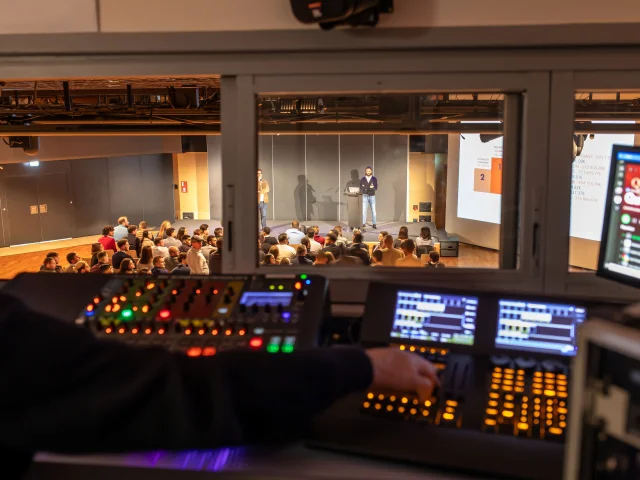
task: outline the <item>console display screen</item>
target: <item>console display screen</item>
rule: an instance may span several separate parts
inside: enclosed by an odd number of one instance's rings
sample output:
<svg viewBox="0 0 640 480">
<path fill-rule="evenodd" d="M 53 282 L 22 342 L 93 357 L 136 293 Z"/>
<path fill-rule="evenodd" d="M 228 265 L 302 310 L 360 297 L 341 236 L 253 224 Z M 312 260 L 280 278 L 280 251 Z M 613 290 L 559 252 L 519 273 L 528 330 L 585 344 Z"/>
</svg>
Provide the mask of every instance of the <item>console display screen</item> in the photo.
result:
<svg viewBox="0 0 640 480">
<path fill-rule="evenodd" d="M 256 306 L 262 307 L 267 305 L 276 307 L 281 305 L 284 307 L 288 307 L 291 303 L 293 296 L 293 292 L 263 292 L 249 291 L 243 293 L 239 304 L 249 307 Z"/>
<path fill-rule="evenodd" d="M 473 345 L 474 339 L 478 301 L 478 297 L 407 291 L 398 291 L 396 301 L 394 321 L 390 335 L 392 338 L 454 344 Z"/>
<path fill-rule="evenodd" d="M 494 345 L 499 348 L 572 356 L 577 354 L 577 328 L 586 318 L 586 309 L 573 305 L 500 299 L 499 303 L 498 326 Z"/>
</svg>

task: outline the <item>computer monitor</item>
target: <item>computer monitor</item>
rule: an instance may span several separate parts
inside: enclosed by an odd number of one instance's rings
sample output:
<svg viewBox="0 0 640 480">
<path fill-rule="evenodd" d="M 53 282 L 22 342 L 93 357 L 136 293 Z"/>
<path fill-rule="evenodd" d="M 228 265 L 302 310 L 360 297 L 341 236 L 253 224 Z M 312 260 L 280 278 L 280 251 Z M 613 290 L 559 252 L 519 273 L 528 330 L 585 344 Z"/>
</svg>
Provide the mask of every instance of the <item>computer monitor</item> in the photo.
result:
<svg viewBox="0 0 640 480">
<path fill-rule="evenodd" d="M 640 287 L 640 147 L 634 147 L 615 145 L 612 154 L 607 197 L 600 248 L 597 275 L 627 284 Z"/>
</svg>

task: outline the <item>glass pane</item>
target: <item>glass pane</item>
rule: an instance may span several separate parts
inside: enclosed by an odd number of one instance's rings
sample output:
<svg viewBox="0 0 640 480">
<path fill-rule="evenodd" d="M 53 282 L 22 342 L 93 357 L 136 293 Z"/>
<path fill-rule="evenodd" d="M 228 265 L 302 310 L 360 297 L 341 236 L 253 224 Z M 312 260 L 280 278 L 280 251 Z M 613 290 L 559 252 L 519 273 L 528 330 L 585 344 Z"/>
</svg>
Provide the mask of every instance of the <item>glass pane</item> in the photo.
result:
<svg viewBox="0 0 640 480">
<path fill-rule="evenodd" d="M 258 201 L 262 246 L 261 265 L 337 262 L 349 266 L 368 265 L 464 268 L 500 268 L 501 232 L 504 94 L 498 93 L 433 93 L 382 95 L 374 94 L 259 96 L 257 102 L 259 124 Z"/>
<path fill-rule="evenodd" d="M 572 171 L 569 266 L 569 272 L 587 272 L 596 270 L 597 266 L 606 200 L 612 149 L 613 145 L 639 145 L 635 131 L 639 110 L 637 104 L 640 99 L 640 93 L 610 91 L 612 92 L 576 92 L 576 126 L 574 138 L 574 154 Z"/>
</svg>

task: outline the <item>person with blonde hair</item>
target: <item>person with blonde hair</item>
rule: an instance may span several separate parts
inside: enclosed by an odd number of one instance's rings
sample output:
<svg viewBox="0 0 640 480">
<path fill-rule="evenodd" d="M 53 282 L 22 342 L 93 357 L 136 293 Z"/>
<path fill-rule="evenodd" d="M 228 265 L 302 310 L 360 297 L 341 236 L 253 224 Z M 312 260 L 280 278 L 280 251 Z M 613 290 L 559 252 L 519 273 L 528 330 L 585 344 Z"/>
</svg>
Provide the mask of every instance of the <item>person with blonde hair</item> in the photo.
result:
<svg viewBox="0 0 640 480">
<path fill-rule="evenodd" d="M 127 237 L 129 224 L 127 216 L 122 216 L 118 218 L 117 225 L 114 230 L 113 238 L 116 242 L 121 239 Z"/>
<path fill-rule="evenodd" d="M 274 245 L 269 249 L 268 254 L 270 254 L 274 257 L 275 263 L 275 264 L 279 264 L 280 251 L 277 245 Z"/>
<path fill-rule="evenodd" d="M 166 230 L 171 227 L 171 223 L 167 220 L 166 220 L 161 223 L 158 235 L 159 238 L 163 239 L 163 240 L 167 238 Z"/>
<path fill-rule="evenodd" d="M 90 269 L 90 267 L 87 263 L 87 262 L 81 260 L 74 265 L 73 270 L 74 268 L 74 273 L 89 273 Z"/>
<path fill-rule="evenodd" d="M 284 258 L 280 261 L 280 265 L 292 266 L 291 265 L 291 260 L 290 262 L 289 258 Z"/>
</svg>

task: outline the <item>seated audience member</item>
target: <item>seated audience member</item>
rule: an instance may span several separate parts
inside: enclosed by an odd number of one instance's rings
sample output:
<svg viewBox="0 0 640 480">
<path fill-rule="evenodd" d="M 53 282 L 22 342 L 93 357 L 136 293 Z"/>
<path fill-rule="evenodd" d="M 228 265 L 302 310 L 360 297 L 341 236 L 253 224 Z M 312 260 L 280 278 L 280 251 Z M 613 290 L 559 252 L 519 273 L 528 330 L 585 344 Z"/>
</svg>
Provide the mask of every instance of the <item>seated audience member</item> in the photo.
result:
<svg viewBox="0 0 640 480">
<path fill-rule="evenodd" d="M 288 237 L 286 233 L 283 233 L 278 236 L 278 245 L 277 247 L 279 251 L 279 257 L 281 261 L 284 258 L 293 259 L 296 255 L 296 250 L 288 244 Z"/>
<path fill-rule="evenodd" d="M 168 248 L 169 253 L 169 257 L 165 258 L 165 267 L 170 273 L 178 266 L 179 262 L 179 258 L 180 252 L 177 246 L 172 246 Z"/>
<path fill-rule="evenodd" d="M 176 237 L 176 229 L 172 227 L 169 227 L 166 231 L 166 237 L 164 240 L 164 246 L 169 248 L 170 247 L 178 247 L 182 244 L 180 240 Z"/>
<path fill-rule="evenodd" d="M 60 264 L 60 260 L 59 255 L 57 252 L 49 252 L 46 256 L 47 258 L 51 258 L 54 262 L 55 263 L 55 267 L 54 269 L 56 273 L 63 273 L 64 270 Z M 40 270 L 44 270 L 44 265 L 45 264 L 41 265 Z"/>
<path fill-rule="evenodd" d="M 75 266 L 80 260 L 81 262 L 81 258 L 78 254 L 74 252 L 71 252 L 67 254 L 66 258 L 69 265 L 64 269 L 64 273 L 75 273 Z"/>
<path fill-rule="evenodd" d="M 98 262 L 91 268 L 90 273 L 94 273 L 102 271 L 100 269 L 105 265 L 109 265 L 109 257 L 107 252 L 104 251 L 97 254 L 97 256 Z"/>
<path fill-rule="evenodd" d="M 147 268 L 137 269 L 137 273 L 141 275 L 151 275 L 150 269 Z"/>
<path fill-rule="evenodd" d="M 337 237 L 337 243 L 339 244 L 341 243 L 345 245 L 345 247 L 346 247 L 348 243 L 348 239 L 343 236 L 343 230 L 342 226 L 339 225 L 334 227 L 333 231 L 336 233 Z"/>
<path fill-rule="evenodd" d="M 202 234 L 202 233 L 200 229 L 199 228 L 195 228 L 197 229 L 194 229 L 192 237 L 195 236 L 200 236 L 201 238 Z"/>
<path fill-rule="evenodd" d="M 299 244 L 301 240 L 304 236 L 304 233 L 300 229 L 300 225 L 298 221 L 294 220 L 291 224 L 291 228 L 287 229 L 285 232 L 287 235 L 289 243 L 295 244 Z"/>
<path fill-rule="evenodd" d="M 315 259 L 314 266 L 319 265 L 327 265 L 332 263 L 335 262 L 335 258 L 331 252 L 325 251 L 321 251 L 316 257 Z"/>
<path fill-rule="evenodd" d="M 182 237 L 186 234 L 186 228 L 184 227 L 180 227 L 177 232 L 176 237 L 178 240 L 182 241 Z"/>
<path fill-rule="evenodd" d="M 306 258 L 312 262 L 315 260 L 316 255 L 311 252 L 311 243 L 312 239 L 308 238 L 306 236 L 302 238 L 301 242 L 301 246 L 305 247 L 307 251 L 306 256 Z"/>
<path fill-rule="evenodd" d="M 139 259 L 141 248 L 141 239 L 137 235 L 137 231 L 138 229 L 136 225 L 130 225 L 128 228 L 128 232 L 127 239 L 129 243 L 131 250 L 136 250 L 136 255 Z"/>
<path fill-rule="evenodd" d="M 291 260 L 288 259 L 290 258 L 283 258 L 280 263 L 280 265 L 285 266 L 290 266 L 292 265 Z"/>
<path fill-rule="evenodd" d="M 102 266 L 101 264 L 98 270 L 98 273 L 105 274 L 113 274 L 114 272 L 113 267 L 109 264 L 103 264 Z"/>
<path fill-rule="evenodd" d="M 395 265 L 397 267 L 423 267 L 421 260 L 416 257 L 415 252 L 416 247 L 415 243 L 412 239 L 405 239 L 401 245 L 401 249 L 405 257 L 396 260 Z"/>
<path fill-rule="evenodd" d="M 315 256 L 322 250 L 322 246 L 319 242 L 315 240 L 315 234 L 316 232 L 314 227 L 307 228 L 307 237 L 309 240 L 309 246 L 306 247 L 311 255 Z"/>
<path fill-rule="evenodd" d="M 137 235 L 140 240 L 141 242 L 142 240 L 142 236 L 144 231 L 148 229 L 148 225 L 146 221 L 141 221 L 138 226 Z"/>
<path fill-rule="evenodd" d="M 216 251 L 216 238 L 214 235 L 210 235 L 206 237 L 206 244 L 202 246 L 201 252 L 204 256 L 207 261 L 209 260 L 211 254 L 215 251 Z"/>
<path fill-rule="evenodd" d="M 160 226 L 159 231 L 157 237 L 161 238 L 163 240 L 167 238 L 167 232 L 166 232 L 168 228 L 171 228 L 171 223 L 168 221 L 163 221 Z"/>
<path fill-rule="evenodd" d="M 400 249 L 403 241 L 408 239 L 408 229 L 406 226 L 402 226 L 399 230 L 398 236 L 394 241 L 393 247 L 397 249 Z"/>
<path fill-rule="evenodd" d="M 105 226 L 102 233 L 102 237 L 97 240 L 104 246 L 104 250 L 112 250 L 115 252 L 117 248 L 116 243 L 113 237 L 114 233 L 114 226 Z"/>
<path fill-rule="evenodd" d="M 223 241 L 222 236 L 216 240 L 216 252 L 212 253 L 209 259 L 209 268 L 210 274 L 218 274 L 222 273 L 222 259 L 223 245 Z"/>
<path fill-rule="evenodd" d="M 369 250 L 368 246 L 364 242 L 362 233 L 355 233 L 353 236 L 353 242 L 351 246 L 347 249 L 347 254 L 361 259 L 364 265 L 370 265 L 371 261 L 370 262 Z"/>
<path fill-rule="evenodd" d="M 332 265 L 339 266 L 362 266 L 364 265 L 363 261 L 359 258 L 354 256 L 346 255 L 342 255 L 340 258 L 333 262 L 332 261 Z"/>
<path fill-rule="evenodd" d="M 307 259 L 307 248 L 302 244 L 297 247 L 297 255 L 295 259 L 290 264 L 297 265 L 313 265 L 313 260 Z"/>
<path fill-rule="evenodd" d="M 97 254 L 105 250 L 101 243 L 93 243 L 91 249 L 91 259 L 90 266 L 92 267 L 96 265 L 98 263 Z"/>
<path fill-rule="evenodd" d="M 181 240 L 182 244 L 178 247 L 180 252 L 188 253 L 191 247 L 191 237 L 186 234 L 182 236 Z"/>
<path fill-rule="evenodd" d="M 141 248 L 148 246 L 152 248 L 153 248 L 155 244 L 154 243 L 153 236 L 149 230 L 144 230 L 142 233 Z"/>
<path fill-rule="evenodd" d="M 116 272 L 116 273 L 121 274 L 125 274 L 129 275 L 135 273 L 135 261 L 130 258 L 125 258 L 121 261 L 120 266 L 120 267 Z"/>
<path fill-rule="evenodd" d="M 434 241 L 431 235 L 430 227 L 422 227 L 420 232 L 420 236 L 416 240 L 416 246 L 418 247 L 429 246 L 434 247 Z"/>
<path fill-rule="evenodd" d="M 264 239 L 262 248 L 265 253 L 268 253 L 271 247 L 277 245 L 278 241 L 275 237 L 271 236 L 271 231 L 270 227 L 266 226 L 267 227 L 263 227 L 262 231 L 264 234 Z"/>
<path fill-rule="evenodd" d="M 87 262 L 81 260 L 74 265 L 74 272 L 77 273 L 89 273 L 91 268 Z"/>
<path fill-rule="evenodd" d="M 199 227 L 202 233 L 203 238 L 209 236 L 209 225 L 207 224 L 203 224 Z"/>
<path fill-rule="evenodd" d="M 190 270 L 188 266 L 187 257 L 187 253 L 179 253 L 178 258 L 178 262 L 175 268 L 170 270 L 171 274 L 186 275 L 190 275 Z"/>
<path fill-rule="evenodd" d="M 129 259 L 134 260 L 128 253 L 130 246 L 127 239 L 123 238 L 117 242 L 118 251 L 113 255 L 112 259 L 112 263 L 115 271 L 121 269 L 121 262 L 125 259 Z"/>
<path fill-rule="evenodd" d="M 318 243 L 323 246 L 325 245 L 325 241 L 324 237 L 321 236 L 320 233 L 319 227 L 316 225 L 313 226 L 314 231 L 314 235 L 313 239 Z"/>
<path fill-rule="evenodd" d="M 127 217 L 122 216 L 118 218 L 116 227 L 114 228 L 114 232 L 113 237 L 116 242 L 121 239 L 127 237 L 129 224 Z"/>
<path fill-rule="evenodd" d="M 156 256 L 160 256 L 164 258 L 168 257 L 169 253 L 168 249 L 164 244 L 164 239 L 163 239 L 159 236 L 155 238 L 154 242 L 154 246 L 152 249 L 154 257 Z"/>
<path fill-rule="evenodd" d="M 276 265 L 276 260 L 274 256 L 270 253 L 267 253 L 264 258 L 262 265 L 267 266 Z"/>
<path fill-rule="evenodd" d="M 216 238 L 217 239 L 222 239 L 224 236 L 224 231 L 223 227 L 218 227 L 214 229 L 214 235 Z"/>
<path fill-rule="evenodd" d="M 153 267 L 153 256 L 152 247 L 148 246 L 142 248 L 141 253 L 140 259 L 137 265 L 137 269 L 140 274 L 141 269 L 146 269 L 150 271 Z"/>
<path fill-rule="evenodd" d="M 444 263 L 440 262 L 440 255 L 437 251 L 433 251 L 429 253 L 429 261 L 425 266 L 425 267 L 430 268 L 442 268 L 446 266 Z"/>
<path fill-rule="evenodd" d="M 334 259 L 338 259 L 342 255 L 346 254 L 346 249 L 344 244 L 337 245 L 337 234 L 330 232 L 325 239 L 325 245 L 321 252 L 328 252 L 333 255 Z"/>
<path fill-rule="evenodd" d="M 164 257 L 160 256 L 154 256 L 153 261 L 153 267 L 151 270 L 152 275 L 165 275 L 169 274 L 169 271 L 165 268 L 165 264 Z"/>
<path fill-rule="evenodd" d="M 52 257 L 45 257 L 43 264 L 40 269 L 40 272 L 45 273 L 57 273 L 56 270 L 57 265 L 55 261 Z"/>
<path fill-rule="evenodd" d="M 384 247 L 382 250 L 382 264 L 385 266 L 394 266 L 396 261 L 397 260 L 404 257 L 404 254 L 400 251 L 394 248 L 393 247 L 393 238 L 391 235 L 387 235 L 384 240 Z"/>
<path fill-rule="evenodd" d="M 207 261 L 201 252 L 201 250 L 203 243 L 203 239 L 198 236 L 193 236 L 191 239 L 191 247 L 187 254 L 187 260 L 191 275 L 209 275 L 209 266 Z"/>
<path fill-rule="evenodd" d="M 383 250 L 379 249 L 373 252 L 371 256 L 371 266 L 374 267 L 382 266 L 382 251 Z"/>
<path fill-rule="evenodd" d="M 376 250 L 384 248 L 384 240 L 387 235 L 388 237 L 388 232 L 386 231 L 381 231 L 378 236 L 378 241 L 379 241 L 378 245 L 374 246 L 373 252 L 374 251 L 375 253 Z"/>
<path fill-rule="evenodd" d="M 275 246 L 273 246 L 269 249 L 268 254 L 272 255 L 274 257 L 276 265 L 277 264 L 279 264 L 280 260 L 280 251 L 277 245 Z"/>
</svg>

